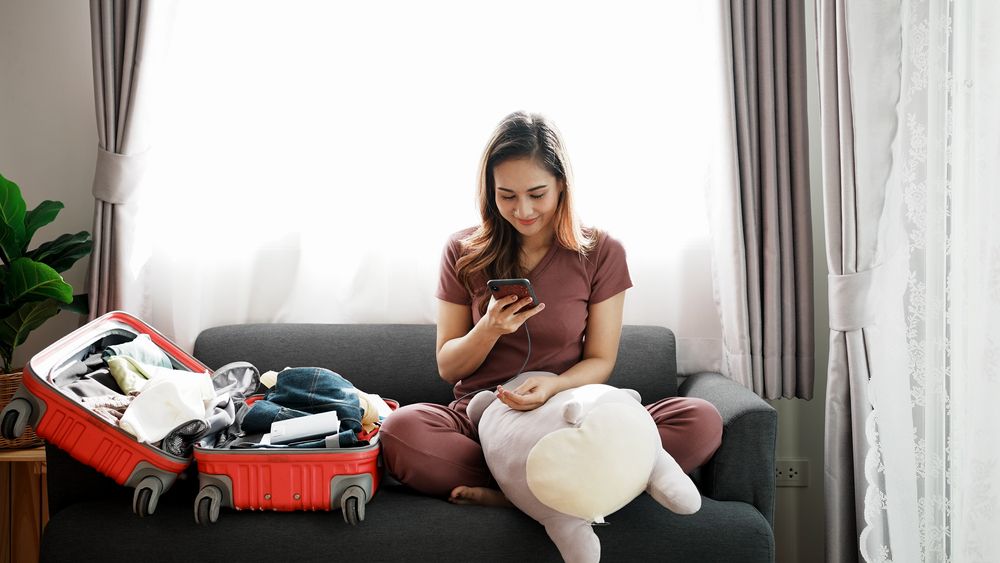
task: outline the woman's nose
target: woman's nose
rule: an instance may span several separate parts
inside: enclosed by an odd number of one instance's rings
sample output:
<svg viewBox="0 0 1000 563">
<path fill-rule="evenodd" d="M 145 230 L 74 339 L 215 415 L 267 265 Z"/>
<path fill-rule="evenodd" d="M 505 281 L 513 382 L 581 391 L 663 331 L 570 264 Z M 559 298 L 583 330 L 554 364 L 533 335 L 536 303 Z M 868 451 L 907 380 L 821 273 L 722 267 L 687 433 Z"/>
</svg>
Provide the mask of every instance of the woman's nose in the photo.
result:
<svg viewBox="0 0 1000 563">
<path fill-rule="evenodd" d="M 516 211 L 519 218 L 523 219 L 530 218 L 532 211 L 532 205 L 530 199 L 524 198 L 519 201 L 517 205 Z"/>
</svg>

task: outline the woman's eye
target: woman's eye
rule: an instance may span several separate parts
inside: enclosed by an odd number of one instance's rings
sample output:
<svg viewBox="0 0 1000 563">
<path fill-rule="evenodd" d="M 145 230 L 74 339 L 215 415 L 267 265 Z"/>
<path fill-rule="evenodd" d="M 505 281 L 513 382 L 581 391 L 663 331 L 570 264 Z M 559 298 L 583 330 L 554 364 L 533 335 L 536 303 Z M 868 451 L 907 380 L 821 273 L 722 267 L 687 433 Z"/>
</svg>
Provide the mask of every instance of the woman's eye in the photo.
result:
<svg viewBox="0 0 1000 563">
<path fill-rule="evenodd" d="M 546 194 L 529 194 L 529 198 L 537 200 L 543 198 Z M 504 200 L 509 201 L 516 199 L 516 195 L 503 195 L 499 197 Z"/>
</svg>

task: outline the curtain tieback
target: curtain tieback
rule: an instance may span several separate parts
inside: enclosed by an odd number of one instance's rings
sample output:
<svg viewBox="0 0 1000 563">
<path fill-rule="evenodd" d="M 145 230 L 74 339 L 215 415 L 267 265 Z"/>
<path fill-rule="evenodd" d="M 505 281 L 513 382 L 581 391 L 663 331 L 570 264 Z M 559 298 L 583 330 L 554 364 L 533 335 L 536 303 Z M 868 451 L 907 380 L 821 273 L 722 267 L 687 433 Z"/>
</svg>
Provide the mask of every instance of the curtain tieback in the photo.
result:
<svg viewBox="0 0 1000 563">
<path fill-rule="evenodd" d="M 114 153 L 98 147 L 98 154 L 92 193 L 96 199 L 113 204 L 123 204 L 130 200 L 135 193 L 144 175 L 148 150 L 139 153 L 127 155 Z"/>
<path fill-rule="evenodd" d="M 882 265 L 877 265 L 872 268 L 858 273 L 839 275 L 830 274 L 828 278 L 829 298 L 829 324 L 831 330 L 846 332 L 860 329 L 874 324 L 877 310 L 874 300 L 875 294 L 873 281 Z"/>
</svg>

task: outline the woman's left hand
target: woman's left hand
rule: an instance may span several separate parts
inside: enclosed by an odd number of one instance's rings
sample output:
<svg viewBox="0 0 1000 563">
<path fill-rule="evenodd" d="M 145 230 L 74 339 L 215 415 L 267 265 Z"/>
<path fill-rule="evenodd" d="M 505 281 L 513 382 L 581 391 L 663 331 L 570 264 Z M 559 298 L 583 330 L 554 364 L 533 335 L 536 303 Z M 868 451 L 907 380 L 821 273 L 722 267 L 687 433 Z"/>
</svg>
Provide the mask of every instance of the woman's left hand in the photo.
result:
<svg viewBox="0 0 1000 563">
<path fill-rule="evenodd" d="M 497 389 L 497 397 L 505 404 L 515 410 L 526 411 L 535 409 L 542 405 L 555 394 L 560 391 L 558 377 L 542 376 L 535 376 L 527 379 L 512 391 L 505 389 L 499 385 Z"/>
</svg>

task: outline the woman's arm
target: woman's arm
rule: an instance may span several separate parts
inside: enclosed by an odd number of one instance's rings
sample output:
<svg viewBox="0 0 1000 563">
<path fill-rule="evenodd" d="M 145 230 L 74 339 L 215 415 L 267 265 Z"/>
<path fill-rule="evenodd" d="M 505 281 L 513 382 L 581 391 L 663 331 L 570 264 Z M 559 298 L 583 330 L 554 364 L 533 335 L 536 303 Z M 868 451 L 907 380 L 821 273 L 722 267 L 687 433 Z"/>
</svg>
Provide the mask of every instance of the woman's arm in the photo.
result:
<svg viewBox="0 0 1000 563">
<path fill-rule="evenodd" d="M 498 397 L 510 407 L 519 410 L 531 410 L 543 404 L 553 395 L 561 391 L 592 383 L 602 383 L 608 380 L 613 370 L 617 357 L 620 339 L 625 292 L 623 291 L 599 303 L 588 305 L 588 316 L 584 346 L 583 359 L 558 377 L 531 377 L 511 392 L 498 387 Z"/>
<path fill-rule="evenodd" d="M 482 363 L 500 337 L 515 331 L 528 319 L 544 309 L 544 302 L 531 310 L 521 311 L 524 307 L 530 304 L 530 298 L 515 305 L 516 294 L 491 302 L 486 313 L 477 324 L 473 325 L 470 306 L 451 303 L 443 300 L 439 300 L 437 331 L 437 361 L 440 377 L 449 383 L 454 384 L 477 369 Z"/>
</svg>

